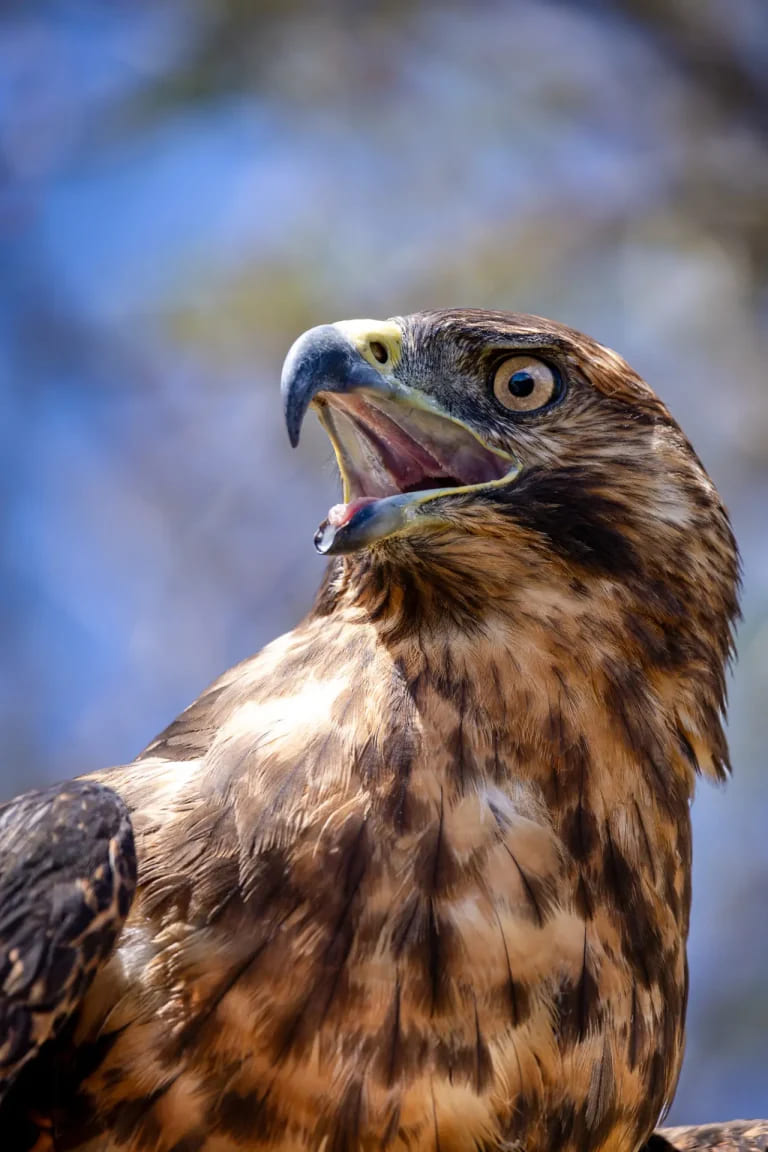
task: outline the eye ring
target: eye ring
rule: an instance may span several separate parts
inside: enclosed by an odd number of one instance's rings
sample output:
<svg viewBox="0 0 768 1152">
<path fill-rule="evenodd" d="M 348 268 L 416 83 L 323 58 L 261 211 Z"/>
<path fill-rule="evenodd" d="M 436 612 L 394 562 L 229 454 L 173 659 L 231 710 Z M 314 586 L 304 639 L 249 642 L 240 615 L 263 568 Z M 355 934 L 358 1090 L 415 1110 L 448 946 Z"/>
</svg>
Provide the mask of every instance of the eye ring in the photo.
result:
<svg viewBox="0 0 768 1152">
<path fill-rule="evenodd" d="M 544 361 L 530 355 L 516 355 L 506 358 L 496 369 L 493 380 L 493 390 L 495 398 L 507 411 L 526 413 L 540 410 L 559 398 L 562 393 L 562 384 L 560 375 L 556 370 Z"/>
</svg>

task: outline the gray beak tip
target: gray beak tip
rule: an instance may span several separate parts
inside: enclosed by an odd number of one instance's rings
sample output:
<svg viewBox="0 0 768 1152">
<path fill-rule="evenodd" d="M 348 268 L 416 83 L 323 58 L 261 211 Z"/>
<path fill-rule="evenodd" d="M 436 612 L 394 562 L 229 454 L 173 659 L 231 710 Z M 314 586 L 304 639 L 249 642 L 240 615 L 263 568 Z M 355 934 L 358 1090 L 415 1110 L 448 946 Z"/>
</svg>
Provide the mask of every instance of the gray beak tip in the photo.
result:
<svg viewBox="0 0 768 1152">
<path fill-rule="evenodd" d="M 369 364 L 341 331 L 333 325 L 321 325 L 308 330 L 295 341 L 287 354 L 281 374 L 281 389 L 286 425 L 290 442 L 294 449 L 298 444 L 303 420 L 314 397 L 321 391 L 343 393 L 359 388 L 382 388 L 381 375 Z"/>
</svg>

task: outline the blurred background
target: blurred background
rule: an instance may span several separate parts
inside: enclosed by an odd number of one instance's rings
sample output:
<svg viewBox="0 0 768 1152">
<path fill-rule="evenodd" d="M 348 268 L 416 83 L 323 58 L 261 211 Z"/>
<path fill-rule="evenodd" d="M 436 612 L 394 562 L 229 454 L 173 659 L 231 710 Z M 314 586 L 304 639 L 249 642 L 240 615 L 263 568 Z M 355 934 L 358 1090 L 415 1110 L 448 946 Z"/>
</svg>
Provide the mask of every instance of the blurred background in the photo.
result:
<svg viewBox="0 0 768 1152">
<path fill-rule="evenodd" d="M 661 394 L 685 428 L 729 504 L 744 558 L 744 616 L 731 692 L 730 727 L 735 775 L 725 791 L 702 785 L 696 802 L 689 1050 L 672 1120 L 689 1122 L 768 1114 L 768 391 L 768 6 L 764 0 L 649 0 L 430 3 L 286 0 L 181 0 L 3 3 L 0 21 L 0 795 L 130 758 L 218 673 L 294 623 L 308 606 L 323 569 L 311 535 L 336 495 L 335 471 L 323 434 L 310 428 L 300 454 L 289 451 L 277 391 L 281 359 L 294 337 L 309 325 L 350 316 L 384 316 L 437 305 L 485 306 L 542 313 L 579 327 L 621 351 Z"/>
</svg>

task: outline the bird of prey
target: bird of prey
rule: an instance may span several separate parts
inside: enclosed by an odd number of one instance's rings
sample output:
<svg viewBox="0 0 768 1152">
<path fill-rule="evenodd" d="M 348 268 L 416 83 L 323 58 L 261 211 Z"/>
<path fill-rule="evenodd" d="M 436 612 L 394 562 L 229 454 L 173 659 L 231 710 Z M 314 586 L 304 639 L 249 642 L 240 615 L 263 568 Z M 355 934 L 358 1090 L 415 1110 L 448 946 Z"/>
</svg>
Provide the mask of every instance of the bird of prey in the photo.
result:
<svg viewBox="0 0 768 1152">
<path fill-rule="evenodd" d="M 299 626 L 217 680 L 134 761 L 61 791 L 23 799 L 0 814 L 3 852 L 15 862 L 12 884 L 0 887 L 1 1018 L 17 1028 L 0 1052 L 8 1072 L 0 1120 L 2 1149 L 92 1152 L 472 1152 L 635 1152 L 673 1096 L 683 1051 L 691 865 L 689 807 L 697 774 L 725 776 L 724 679 L 738 607 L 738 559 L 725 508 L 697 456 L 662 402 L 618 354 L 572 329 L 530 315 L 455 310 L 323 325 L 300 336 L 287 357 L 282 383 L 288 433 L 294 445 L 309 407 L 315 410 L 333 443 L 344 492 L 317 532 L 316 547 L 330 559 L 314 608 Z M 130 814 L 139 872 L 132 907 L 120 931 L 133 883 L 130 837 L 119 796 Z"/>
</svg>

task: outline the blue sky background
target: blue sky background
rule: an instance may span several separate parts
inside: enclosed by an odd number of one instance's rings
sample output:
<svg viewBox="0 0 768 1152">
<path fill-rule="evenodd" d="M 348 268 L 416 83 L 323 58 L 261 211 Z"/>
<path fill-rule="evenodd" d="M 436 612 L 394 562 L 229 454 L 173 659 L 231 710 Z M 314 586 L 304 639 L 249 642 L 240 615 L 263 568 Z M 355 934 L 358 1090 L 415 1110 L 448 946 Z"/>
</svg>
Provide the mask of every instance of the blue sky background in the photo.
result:
<svg viewBox="0 0 768 1152">
<path fill-rule="evenodd" d="M 768 384 L 768 12 L 761 0 L 624 3 L 331 4 L 112 1 L 4 4 L 0 17 L 0 643 L 1 794 L 130 758 L 219 672 L 293 624 L 309 603 L 323 567 L 310 542 L 337 490 L 325 438 L 311 431 L 298 455 L 289 452 L 276 392 L 281 358 L 297 333 L 314 322 L 446 305 L 488 306 L 540 312 L 582 328 L 621 351 L 663 396 L 688 433 L 729 504 L 745 559 L 744 619 L 730 695 L 734 780 L 724 792 L 702 785 L 695 806 L 695 869 L 689 1050 L 673 1117 L 680 1122 L 768 1113 L 768 774 Z"/>
</svg>

